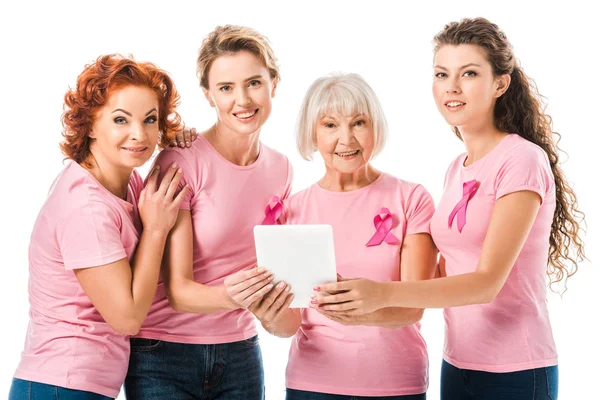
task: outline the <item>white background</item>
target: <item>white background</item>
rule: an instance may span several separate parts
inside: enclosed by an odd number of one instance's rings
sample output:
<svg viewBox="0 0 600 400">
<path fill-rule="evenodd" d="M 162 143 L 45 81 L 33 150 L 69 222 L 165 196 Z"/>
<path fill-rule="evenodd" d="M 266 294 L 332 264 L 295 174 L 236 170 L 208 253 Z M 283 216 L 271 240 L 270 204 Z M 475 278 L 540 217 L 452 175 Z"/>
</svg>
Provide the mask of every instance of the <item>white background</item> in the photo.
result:
<svg viewBox="0 0 600 400">
<path fill-rule="evenodd" d="M 28 273 L 27 249 L 30 231 L 51 183 L 62 167 L 60 118 L 64 93 L 87 63 L 104 53 L 132 53 L 139 61 L 151 61 L 172 74 L 182 97 L 181 113 L 187 125 L 205 130 L 216 118 L 202 96 L 195 74 L 196 53 L 205 35 L 217 25 L 227 23 L 249 25 L 269 37 L 280 63 L 282 76 L 271 117 L 263 129 L 262 141 L 289 156 L 295 168 L 294 192 L 316 181 L 324 170 L 320 161 L 305 162 L 296 153 L 293 135 L 297 112 L 305 90 L 314 79 L 332 71 L 359 72 L 377 92 L 389 121 L 391 138 L 383 154 L 374 163 L 379 169 L 425 185 L 436 201 L 440 198 L 446 166 L 463 149 L 437 111 L 431 96 L 432 37 L 448 22 L 464 17 L 483 16 L 499 24 L 510 38 L 526 72 L 534 78 L 549 104 L 547 111 L 554 117 L 554 129 L 564 135 L 560 145 L 570 156 L 561 155 L 567 176 L 577 192 L 581 208 L 588 216 L 587 253 L 592 262 L 583 262 L 563 298 L 550 292 L 548 298 L 559 357 L 561 399 L 592 399 L 597 397 L 597 367 L 600 357 L 597 327 L 598 317 L 598 234 L 598 115 L 599 73 L 597 13 L 577 1 L 562 2 L 560 6 L 545 2 L 505 1 L 484 2 L 438 1 L 405 4 L 379 1 L 304 1 L 288 2 L 124 2 L 4 2 L 0 7 L 0 103 L 4 154 L 0 159 L 0 169 L 3 173 L 0 200 L 0 267 L 4 274 L 0 296 L 2 352 L 0 359 L 0 396 L 6 396 L 22 350 L 28 319 L 27 279 Z M 284 399 L 284 374 L 289 342 L 261 333 L 268 399 Z M 443 318 L 440 310 L 427 310 L 422 330 L 430 351 L 430 400 L 439 398 L 439 374 L 443 336 Z"/>
</svg>

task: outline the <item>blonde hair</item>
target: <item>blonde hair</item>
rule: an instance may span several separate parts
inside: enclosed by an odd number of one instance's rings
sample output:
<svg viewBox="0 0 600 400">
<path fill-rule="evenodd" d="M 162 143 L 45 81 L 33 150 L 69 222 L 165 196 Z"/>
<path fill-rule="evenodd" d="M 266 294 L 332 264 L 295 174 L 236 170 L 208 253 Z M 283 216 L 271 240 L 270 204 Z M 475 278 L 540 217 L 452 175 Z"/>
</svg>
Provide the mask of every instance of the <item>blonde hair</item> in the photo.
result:
<svg viewBox="0 0 600 400">
<path fill-rule="evenodd" d="M 229 55 L 244 51 L 250 52 L 262 61 L 269 71 L 271 79 L 280 78 L 279 69 L 274 53 L 266 37 L 248 27 L 231 25 L 217 26 L 204 40 L 199 50 L 199 55 L 197 61 L 197 75 L 200 81 L 200 86 L 205 89 L 208 89 L 208 76 L 212 63 L 219 57 L 223 55 Z"/>
<path fill-rule="evenodd" d="M 298 151 L 305 160 L 312 160 L 312 155 L 317 149 L 315 131 L 318 121 L 328 113 L 335 113 L 345 116 L 360 114 L 369 117 L 373 124 L 374 142 L 373 156 L 378 155 L 384 147 L 387 136 L 387 123 L 380 103 L 374 91 L 359 74 L 352 73 L 350 74 L 332 74 L 318 79 L 310 86 L 303 100 L 298 119 L 296 137 Z"/>
</svg>

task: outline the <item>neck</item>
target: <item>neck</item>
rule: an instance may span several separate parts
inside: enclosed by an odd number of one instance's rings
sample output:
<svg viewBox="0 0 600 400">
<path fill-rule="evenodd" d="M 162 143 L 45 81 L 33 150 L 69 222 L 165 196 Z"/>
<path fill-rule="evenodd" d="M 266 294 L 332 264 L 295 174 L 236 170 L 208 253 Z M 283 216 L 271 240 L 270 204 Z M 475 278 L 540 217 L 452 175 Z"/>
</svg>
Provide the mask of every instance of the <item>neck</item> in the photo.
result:
<svg viewBox="0 0 600 400">
<path fill-rule="evenodd" d="M 85 163 L 81 163 L 82 167 L 88 170 L 100 183 L 103 186 L 113 194 L 121 199 L 126 200 L 127 198 L 127 190 L 131 174 L 133 170 L 132 168 L 128 168 L 118 167 L 104 159 L 101 154 L 97 154 L 91 148 L 91 155 L 87 161 L 89 165 Z"/>
<path fill-rule="evenodd" d="M 330 191 L 339 192 L 347 192 L 359 189 L 363 187 L 367 186 L 373 182 L 379 177 L 381 173 L 368 164 L 352 173 L 342 173 L 337 171 L 326 165 L 326 171 L 325 176 L 317 183 L 323 188 Z"/>
<path fill-rule="evenodd" d="M 230 162 L 239 166 L 246 166 L 255 162 L 259 156 L 260 146 L 259 136 L 260 134 L 260 129 L 251 134 L 241 134 L 229 129 L 218 122 L 211 128 L 205 132 L 204 136 L 219 153 Z"/>
<path fill-rule="evenodd" d="M 487 124 L 481 124 L 477 126 L 469 126 L 459 127 L 461 135 L 467 151 L 467 158 L 464 164 L 467 166 L 487 155 L 507 134 L 498 130 L 492 122 Z"/>
</svg>

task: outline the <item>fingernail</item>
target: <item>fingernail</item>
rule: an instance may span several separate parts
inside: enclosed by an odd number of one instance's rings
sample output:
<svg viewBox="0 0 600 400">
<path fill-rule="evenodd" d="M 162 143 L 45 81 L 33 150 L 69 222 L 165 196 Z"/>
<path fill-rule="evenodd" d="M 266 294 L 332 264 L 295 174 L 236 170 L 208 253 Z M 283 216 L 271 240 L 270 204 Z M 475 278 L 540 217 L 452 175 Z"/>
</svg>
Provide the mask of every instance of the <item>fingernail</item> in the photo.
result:
<svg viewBox="0 0 600 400">
<path fill-rule="evenodd" d="M 175 162 L 171 164 L 171 168 L 176 168 L 177 166 L 176 162 Z"/>
<path fill-rule="evenodd" d="M 316 299 L 312 299 L 314 300 L 311 300 L 311 304 L 318 304 L 317 300 Z"/>
<path fill-rule="evenodd" d="M 156 165 L 155 169 L 156 171 L 160 169 L 160 165 Z"/>
<path fill-rule="evenodd" d="M 313 289 L 313 290 L 318 291 L 320 291 L 320 287 L 318 286 L 314 288 Z"/>
<path fill-rule="evenodd" d="M 279 288 L 283 288 L 285 285 L 285 283 L 283 282 L 281 282 L 277 284 L 278 289 Z"/>
<path fill-rule="evenodd" d="M 310 297 L 312 298 L 316 298 L 317 294 L 316 293 L 312 293 Z"/>
<path fill-rule="evenodd" d="M 290 291 L 290 286 L 288 285 L 286 285 L 285 291 L 288 292 Z"/>
<path fill-rule="evenodd" d="M 179 174 L 183 172 L 182 169 L 183 168 L 179 168 L 177 171 L 178 174 L 179 172 Z"/>
<path fill-rule="evenodd" d="M 186 146 L 189 146 L 191 144 L 189 143 L 191 142 L 187 141 L 185 142 Z"/>
<path fill-rule="evenodd" d="M 265 271 L 265 269 L 261 267 L 257 267 L 257 272 L 260 272 L 258 273 Z"/>
</svg>

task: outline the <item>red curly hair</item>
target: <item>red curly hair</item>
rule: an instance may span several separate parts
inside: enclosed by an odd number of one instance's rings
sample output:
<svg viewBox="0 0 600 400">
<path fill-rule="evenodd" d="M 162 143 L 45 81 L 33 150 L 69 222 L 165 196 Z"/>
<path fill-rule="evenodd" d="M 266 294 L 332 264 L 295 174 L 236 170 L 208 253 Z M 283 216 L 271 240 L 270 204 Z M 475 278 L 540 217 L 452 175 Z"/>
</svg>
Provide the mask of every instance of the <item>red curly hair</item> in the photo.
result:
<svg viewBox="0 0 600 400">
<path fill-rule="evenodd" d="M 97 111 L 107 103 L 109 97 L 116 89 L 131 85 L 149 87 L 157 96 L 159 104 L 158 121 L 160 134 L 159 147 L 166 147 L 173 139 L 175 133 L 183 128 L 180 115 L 176 112 L 176 108 L 179 104 L 179 95 L 172 80 L 167 73 L 151 63 L 145 62 L 137 62 L 133 58 L 115 54 L 100 56 L 94 63 L 87 65 L 78 78 L 75 89 L 69 89 L 65 96 L 64 112 L 62 118 L 64 140 L 60 145 L 62 152 L 69 158 L 78 163 L 86 162 L 90 154 L 90 139 L 89 134 Z"/>
</svg>

